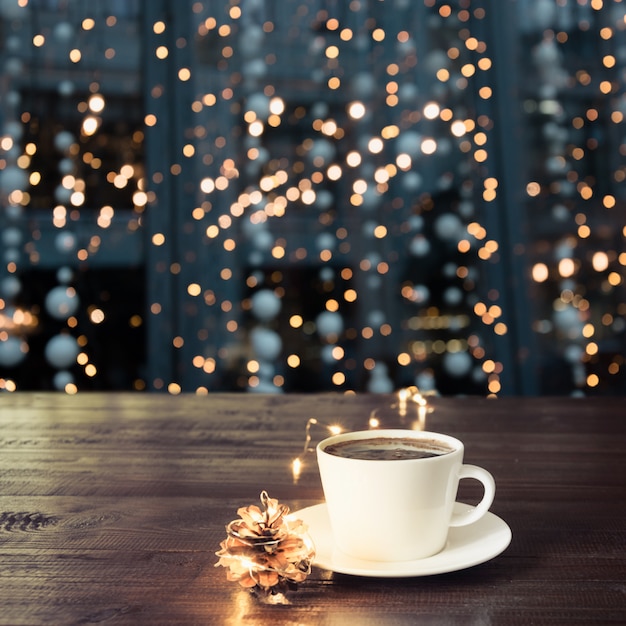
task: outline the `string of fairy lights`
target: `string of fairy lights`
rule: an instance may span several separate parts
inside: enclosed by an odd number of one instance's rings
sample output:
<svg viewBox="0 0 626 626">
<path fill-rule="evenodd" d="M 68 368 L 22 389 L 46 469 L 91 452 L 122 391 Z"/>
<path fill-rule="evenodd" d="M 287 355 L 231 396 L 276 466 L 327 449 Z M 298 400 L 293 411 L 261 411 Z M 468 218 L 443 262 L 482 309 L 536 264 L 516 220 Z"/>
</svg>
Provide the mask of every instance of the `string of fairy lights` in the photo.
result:
<svg viewBox="0 0 626 626">
<path fill-rule="evenodd" d="M 295 388 L 292 380 L 316 379 L 319 389 L 384 392 L 414 386 L 424 391 L 499 394 L 518 358 L 535 364 L 538 392 L 599 393 L 621 390 L 624 370 L 626 230 L 623 213 L 626 150 L 620 133 L 626 111 L 622 70 L 626 9 L 621 0 L 528 0 L 515 2 L 518 44 L 530 53 L 521 61 L 519 115 L 528 134 L 510 145 L 522 154 L 521 188 L 508 194 L 502 189 L 504 165 L 496 160 L 498 137 L 509 131 L 494 113 L 494 101 L 505 98 L 496 80 L 494 48 L 489 31 L 493 8 L 469 2 L 386 0 L 377 4 L 291 1 L 280 4 L 251 0 L 193 1 L 175 28 L 165 15 L 154 18 L 144 54 L 150 63 L 168 65 L 181 49 L 194 62 L 176 67 L 172 81 L 192 95 L 179 138 L 180 150 L 162 171 L 145 172 L 132 157 L 114 167 L 104 164 L 93 140 L 106 137 L 109 97 L 98 78 L 117 57 L 115 28 L 140 19 L 131 10 L 115 15 L 80 2 L 70 10 L 62 3 L 45 3 L 50 21 L 41 20 L 43 5 L 35 0 L 3 0 L 0 15 L 8 33 L 1 72 L 7 86 L 0 104 L 0 178 L 3 257 L 0 281 L 0 390 L 19 390 L 16 370 L 35 357 L 28 337 L 48 332 L 44 350 L 53 388 L 73 394 L 81 390 L 76 376 L 97 378 L 103 374 L 84 325 L 99 325 L 112 316 L 105 306 L 81 300 L 78 265 L 85 266 L 106 247 L 105 233 L 120 210 L 113 202 L 90 208 L 88 187 L 94 176 L 131 197 L 129 231 L 144 229 L 143 214 L 158 210 L 161 185 L 192 166 L 198 174 L 186 206 L 176 207 L 182 232 L 201 232 L 202 244 L 217 250 L 218 268 L 195 268 L 192 254 L 173 262 L 169 274 L 192 276 L 173 297 L 194 302 L 180 314 L 196 318 L 187 336 L 174 326 L 168 341 L 193 373 L 190 382 L 152 371 L 146 378 L 138 372 L 132 388 L 207 393 L 230 381 L 231 388 L 274 393 Z M 50 58 L 61 55 L 57 98 L 73 104 L 74 127 L 55 127 L 56 173 L 38 170 L 39 142 L 25 98 L 24 67 L 35 58 Z M 49 183 L 56 176 L 48 219 L 55 230 L 56 283 L 37 307 L 20 308 L 21 273 L 39 263 L 33 206 L 39 189 Z M 146 138 L 169 130 L 166 99 L 172 95 L 163 83 L 148 84 L 144 128 L 127 139 L 138 154 Z M 523 242 L 510 251 L 491 214 L 523 212 Z M 489 284 L 492 270 L 509 257 L 524 255 L 525 270 L 515 283 Z M 299 302 L 312 287 L 287 276 L 312 267 L 317 305 L 306 310 Z M 519 298 L 532 300 L 532 320 L 519 320 L 506 289 L 524 290 Z M 498 352 L 523 324 L 534 345 L 518 345 L 512 359 Z M 145 316 L 128 313 L 129 324 L 157 323 L 165 303 L 149 300 Z M 96 214 L 87 242 L 77 237 L 74 226 L 87 208 Z M 176 234 L 157 228 L 145 238 L 153 248 L 163 247 Z M 91 80 L 84 80 L 89 54 L 100 56 Z M 57 323 L 53 331 L 42 329 L 43 311 Z M 78 94 L 73 71 L 82 77 L 83 92 Z M 503 206 L 510 197 L 518 197 L 519 207 Z"/>
<path fill-rule="evenodd" d="M 398 420 L 402 427 L 422 431 L 426 430 L 427 416 L 436 409 L 428 400 L 432 393 L 421 391 L 415 386 L 401 388 L 393 395 L 394 401 L 383 409 L 391 409 L 394 419 L 393 427 L 397 427 Z M 341 434 L 346 428 L 340 423 L 328 423 L 317 418 L 309 418 L 306 423 L 303 449 L 299 455 L 292 460 L 291 468 L 294 484 L 297 484 L 306 468 L 311 454 L 315 452 L 314 433 L 322 433 L 318 440 L 334 435 Z M 376 408 L 371 411 L 366 424 L 358 427 L 374 430 L 385 426 L 385 417 L 381 416 L 381 408 Z"/>
</svg>

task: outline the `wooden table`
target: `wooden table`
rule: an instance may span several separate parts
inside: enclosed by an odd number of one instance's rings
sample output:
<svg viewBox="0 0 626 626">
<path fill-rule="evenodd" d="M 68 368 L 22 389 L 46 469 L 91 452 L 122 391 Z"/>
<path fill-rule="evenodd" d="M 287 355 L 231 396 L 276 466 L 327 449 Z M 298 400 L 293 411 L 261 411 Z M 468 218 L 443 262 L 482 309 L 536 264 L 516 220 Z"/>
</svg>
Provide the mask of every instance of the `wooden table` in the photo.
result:
<svg viewBox="0 0 626 626">
<path fill-rule="evenodd" d="M 365 429 L 373 411 L 384 426 L 412 425 L 414 414 L 400 418 L 393 396 L 212 394 L 208 396 L 129 394 L 21 394 L 0 394 L 0 624 L 211 624 L 367 626 L 381 624 L 626 624 L 626 401 L 622 398 L 532 398 L 526 399 L 432 398 L 433 412 L 426 417 L 426 428 L 456 435 L 466 442 L 466 461 L 487 467 L 497 480 L 497 495 L 492 511 L 512 527 L 513 541 L 500 556 L 472 568 L 432 576 L 404 578 L 372 578 L 333 573 L 316 567 L 285 606 L 268 606 L 226 578 L 226 569 L 214 566 L 227 521 L 237 518 L 237 508 L 258 502 L 262 489 L 297 510 L 323 501 L 313 453 L 306 454 L 300 478 L 295 481 L 290 462 L 303 451 L 306 421 L 314 417 L 321 423 L 340 423 L 349 430 Z M 311 427 L 313 445 L 328 433 L 322 425 Z"/>
</svg>

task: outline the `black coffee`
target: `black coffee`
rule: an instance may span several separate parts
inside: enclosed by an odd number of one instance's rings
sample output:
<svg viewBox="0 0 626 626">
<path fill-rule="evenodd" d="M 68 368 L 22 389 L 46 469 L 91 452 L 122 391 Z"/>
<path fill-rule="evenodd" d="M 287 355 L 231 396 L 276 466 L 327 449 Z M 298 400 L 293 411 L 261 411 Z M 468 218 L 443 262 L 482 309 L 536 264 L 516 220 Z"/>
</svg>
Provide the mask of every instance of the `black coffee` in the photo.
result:
<svg viewBox="0 0 626 626">
<path fill-rule="evenodd" d="M 353 459 L 372 460 L 398 460 L 431 458 L 452 452 L 454 448 L 440 441 L 423 439 L 415 439 L 408 437 L 382 437 L 363 439 L 345 440 L 334 444 L 328 445 L 324 448 L 325 452 L 336 456 Z"/>
</svg>

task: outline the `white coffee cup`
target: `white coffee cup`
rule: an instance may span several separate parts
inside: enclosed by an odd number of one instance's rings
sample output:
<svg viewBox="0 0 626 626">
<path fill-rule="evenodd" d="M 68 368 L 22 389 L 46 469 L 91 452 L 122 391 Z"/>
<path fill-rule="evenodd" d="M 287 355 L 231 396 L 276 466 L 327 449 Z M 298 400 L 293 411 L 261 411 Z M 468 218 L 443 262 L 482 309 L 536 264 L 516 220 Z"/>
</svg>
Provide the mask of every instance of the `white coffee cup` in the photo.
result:
<svg viewBox="0 0 626 626">
<path fill-rule="evenodd" d="M 464 447 L 461 441 L 451 436 L 431 432 L 397 429 L 350 432 L 330 437 L 320 442 L 317 447 L 317 459 L 333 537 L 337 547 L 348 555 L 365 560 L 394 562 L 420 559 L 436 554 L 445 548 L 449 527 L 468 525 L 477 521 L 487 512 L 495 497 L 495 482 L 491 474 L 483 468 L 463 463 Z M 327 448 L 340 444 L 345 455 L 347 442 L 369 440 L 382 438 L 389 441 L 391 448 L 398 447 L 402 440 L 409 439 L 408 448 L 428 449 L 438 452 L 431 457 L 386 460 L 376 459 L 350 458 L 329 453 Z M 459 480 L 463 478 L 472 478 L 482 482 L 484 489 L 483 498 L 477 506 L 466 506 L 463 511 L 453 512 Z"/>
</svg>

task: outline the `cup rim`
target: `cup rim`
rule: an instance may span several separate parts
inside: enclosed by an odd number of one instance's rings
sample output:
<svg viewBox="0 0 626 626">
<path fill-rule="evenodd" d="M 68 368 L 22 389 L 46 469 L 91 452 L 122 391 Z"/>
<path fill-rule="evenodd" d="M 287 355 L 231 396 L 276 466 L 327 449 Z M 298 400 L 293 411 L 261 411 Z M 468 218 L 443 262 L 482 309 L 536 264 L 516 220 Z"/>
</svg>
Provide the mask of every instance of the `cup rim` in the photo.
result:
<svg viewBox="0 0 626 626">
<path fill-rule="evenodd" d="M 378 437 L 387 437 L 394 438 L 409 437 L 417 439 L 428 439 L 441 441 L 454 448 L 449 454 L 452 454 L 464 451 L 464 445 L 461 440 L 453 436 L 443 433 L 432 431 L 426 431 L 397 428 L 389 429 L 373 429 L 353 431 L 347 431 L 342 433 L 330 435 L 322 440 L 317 444 L 316 449 L 318 454 L 322 453 L 329 457 L 336 459 L 340 459 L 352 462 L 356 461 L 367 462 L 371 462 L 371 460 L 365 459 L 352 459 L 330 454 L 325 451 L 326 446 L 353 438 L 360 439 L 368 439 Z M 443 457 L 440 456 L 418 459 L 404 459 L 394 460 L 394 463 L 435 461 Z M 380 460 L 376 460 L 375 463 L 380 463 Z"/>
</svg>

